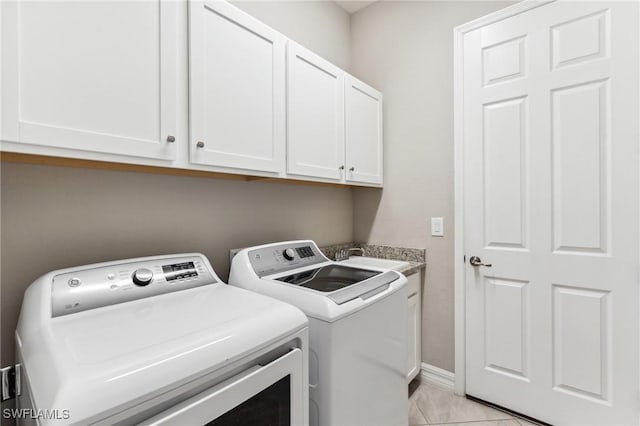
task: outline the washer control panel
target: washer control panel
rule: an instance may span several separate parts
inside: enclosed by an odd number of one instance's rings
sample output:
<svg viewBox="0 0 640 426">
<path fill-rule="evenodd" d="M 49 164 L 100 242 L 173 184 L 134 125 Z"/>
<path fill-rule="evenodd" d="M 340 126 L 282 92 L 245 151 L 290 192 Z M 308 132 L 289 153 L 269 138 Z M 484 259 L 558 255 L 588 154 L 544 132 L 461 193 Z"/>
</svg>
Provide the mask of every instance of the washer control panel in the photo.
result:
<svg viewBox="0 0 640 426">
<path fill-rule="evenodd" d="M 328 260 L 320 251 L 316 244 L 312 241 L 298 241 L 296 242 L 282 243 L 254 249 L 248 252 L 249 260 L 256 274 L 261 277 L 302 267 L 324 262 Z"/>
<path fill-rule="evenodd" d="M 184 290 L 217 282 L 206 258 L 200 256 L 170 257 L 158 257 L 97 265 L 97 267 L 81 268 L 54 276 L 52 286 L 52 316 L 55 317 L 172 292 Z"/>
</svg>

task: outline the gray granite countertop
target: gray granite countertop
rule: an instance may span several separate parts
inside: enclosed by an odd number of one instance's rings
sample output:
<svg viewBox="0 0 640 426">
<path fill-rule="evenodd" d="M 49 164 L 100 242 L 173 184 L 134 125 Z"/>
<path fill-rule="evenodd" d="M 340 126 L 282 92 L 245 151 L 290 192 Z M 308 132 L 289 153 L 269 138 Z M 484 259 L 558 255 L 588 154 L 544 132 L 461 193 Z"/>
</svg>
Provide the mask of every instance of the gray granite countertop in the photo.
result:
<svg viewBox="0 0 640 426">
<path fill-rule="evenodd" d="M 426 263 L 424 262 L 409 262 L 410 264 L 406 267 L 398 271 L 406 276 L 412 275 L 419 272 L 424 268 L 426 267 Z"/>
<path fill-rule="evenodd" d="M 323 247 L 321 247 L 322 252 L 330 259 L 336 259 L 336 255 L 341 249 L 354 248 L 360 248 L 364 249 L 364 256 L 369 257 L 392 260 L 405 261 L 411 263 L 406 267 L 399 271 L 405 275 L 411 275 L 426 267 L 426 249 L 396 247 L 375 245 L 355 242 L 356 243 L 347 243 L 339 244 Z"/>
</svg>

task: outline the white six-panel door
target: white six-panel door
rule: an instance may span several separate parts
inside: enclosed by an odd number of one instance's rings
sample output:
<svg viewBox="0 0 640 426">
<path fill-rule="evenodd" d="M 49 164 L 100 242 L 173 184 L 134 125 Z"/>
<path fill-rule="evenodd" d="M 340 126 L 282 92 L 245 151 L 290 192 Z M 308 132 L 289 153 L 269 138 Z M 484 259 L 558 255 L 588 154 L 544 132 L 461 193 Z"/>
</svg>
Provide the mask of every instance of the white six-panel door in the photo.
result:
<svg viewBox="0 0 640 426">
<path fill-rule="evenodd" d="M 98 1 L 16 1 L 3 4 L 2 34 L 3 38 L 3 138 L 6 142 L 74 150 L 171 160 L 175 158 L 177 105 L 177 2 L 149 1 L 106 2 Z"/>
<path fill-rule="evenodd" d="M 190 117 L 190 161 L 198 164 L 278 173 L 283 169 L 285 153 L 285 37 L 261 22 L 224 1 L 189 1 Z"/>
<path fill-rule="evenodd" d="M 639 424 L 639 401 L 639 213 L 638 2 L 587 2 L 557 1 L 466 33 L 463 42 L 464 243 L 466 258 L 466 393 L 556 425 L 584 425 Z M 478 256 L 487 266 L 470 266 L 470 256 Z"/>
</svg>

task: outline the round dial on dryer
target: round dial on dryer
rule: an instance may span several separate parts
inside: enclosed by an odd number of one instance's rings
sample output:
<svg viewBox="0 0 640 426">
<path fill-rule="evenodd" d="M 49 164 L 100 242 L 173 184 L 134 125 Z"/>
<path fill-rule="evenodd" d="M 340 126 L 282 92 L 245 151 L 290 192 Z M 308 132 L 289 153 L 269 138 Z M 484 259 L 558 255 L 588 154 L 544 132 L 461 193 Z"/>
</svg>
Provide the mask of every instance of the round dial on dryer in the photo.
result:
<svg viewBox="0 0 640 426">
<path fill-rule="evenodd" d="M 284 250 L 282 254 L 285 259 L 290 261 L 294 259 L 295 253 L 295 251 L 291 248 L 287 248 L 289 249 Z"/>
<path fill-rule="evenodd" d="M 153 276 L 153 272 L 146 268 L 142 268 L 134 271 L 132 278 L 135 285 L 142 286 L 146 286 L 152 282 Z"/>
</svg>

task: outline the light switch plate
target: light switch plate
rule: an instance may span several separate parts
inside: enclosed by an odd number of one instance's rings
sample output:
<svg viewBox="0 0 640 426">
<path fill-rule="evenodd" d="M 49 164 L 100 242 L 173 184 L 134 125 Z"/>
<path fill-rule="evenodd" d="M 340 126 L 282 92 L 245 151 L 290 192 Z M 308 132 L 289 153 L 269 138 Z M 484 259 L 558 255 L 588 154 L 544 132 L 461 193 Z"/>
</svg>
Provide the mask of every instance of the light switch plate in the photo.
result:
<svg viewBox="0 0 640 426">
<path fill-rule="evenodd" d="M 432 217 L 431 220 L 431 235 L 434 236 L 444 236 L 444 227 L 443 218 L 441 217 Z"/>
</svg>

